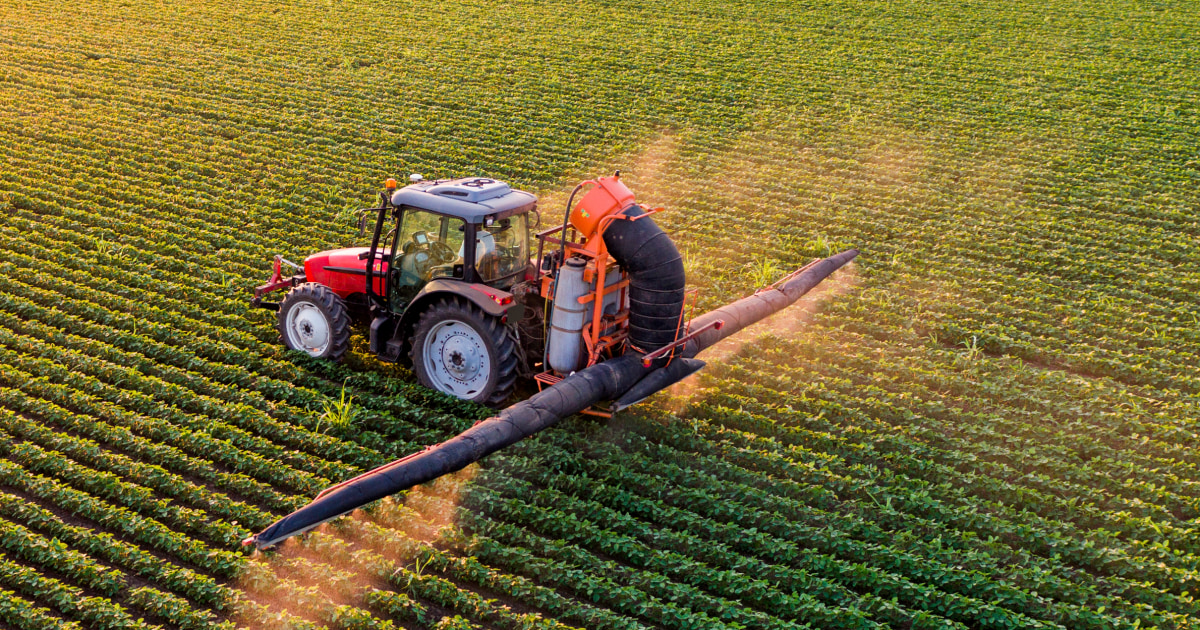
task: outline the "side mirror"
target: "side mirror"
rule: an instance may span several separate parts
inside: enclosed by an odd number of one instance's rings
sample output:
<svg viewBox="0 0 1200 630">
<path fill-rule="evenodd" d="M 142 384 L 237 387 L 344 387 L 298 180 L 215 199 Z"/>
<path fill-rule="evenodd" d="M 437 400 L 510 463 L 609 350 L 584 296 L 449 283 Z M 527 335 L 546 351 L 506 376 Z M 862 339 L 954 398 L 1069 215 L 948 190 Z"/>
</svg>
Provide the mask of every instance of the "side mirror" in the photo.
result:
<svg viewBox="0 0 1200 630">
<path fill-rule="evenodd" d="M 358 220 L 357 220 L 359 231 L 357 239 L 364 237 L 367 220 L 368 213 L 370 209 L 363 209 L 358 212 Z"/>
</svg>

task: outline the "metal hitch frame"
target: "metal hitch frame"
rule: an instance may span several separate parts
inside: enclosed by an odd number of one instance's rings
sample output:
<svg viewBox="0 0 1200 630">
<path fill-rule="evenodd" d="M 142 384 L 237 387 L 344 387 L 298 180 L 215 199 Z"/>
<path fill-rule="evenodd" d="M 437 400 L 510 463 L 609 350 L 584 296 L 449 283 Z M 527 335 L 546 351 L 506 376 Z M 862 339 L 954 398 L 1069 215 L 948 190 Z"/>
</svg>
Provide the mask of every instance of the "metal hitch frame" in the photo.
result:
<svg viewBox="0 0 1200 630">
<path fill-rule="evenodd" d="M 279 255 L 274 255 L 273 273 L 267 283 L 254 288 L 254 296 L 250 301 L 252 307 L 278 311 L 280 306 L 279 302 L 266 302 L 262 300 L 264 295 L 283 289 L 289 289 L 303 283 L 307 280 L 303 267 L 286 259 Z M 286 278 L 282 274 L 282 268 L 284 264 L 302 272 Z"/>
</svg>

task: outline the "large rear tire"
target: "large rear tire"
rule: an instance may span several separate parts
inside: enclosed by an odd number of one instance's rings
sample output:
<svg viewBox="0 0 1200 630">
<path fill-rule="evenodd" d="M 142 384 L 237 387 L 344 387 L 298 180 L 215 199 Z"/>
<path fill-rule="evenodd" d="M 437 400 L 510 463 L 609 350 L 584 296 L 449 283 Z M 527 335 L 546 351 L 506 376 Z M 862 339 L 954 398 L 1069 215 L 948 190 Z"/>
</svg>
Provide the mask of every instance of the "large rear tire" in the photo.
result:
<svg viewBox="0 0 1200 630">
<path fill-rule="evenodd" d="M 281 302 L 278 317 L 278 328 L 283 344 L 290 349 L 305 352 L 311 356 L 336 361 L 340 361 L 348 350 L 351 322 L 346 304 L 343 299 L 325 285 L 310 282 L 299 285 L 290 290 Z"/>
<path fill-rule="evenodd" d="M 493 406 L 499 405 L 511 395 L 517 375 L 517 352 L 506 326 L 497 317 L 491 316 L 464 300 L 444 299 L 436 302 L 420 315 L 410 344 L 414 371 L 424 386 L 464 399 Z"/>
</svg>

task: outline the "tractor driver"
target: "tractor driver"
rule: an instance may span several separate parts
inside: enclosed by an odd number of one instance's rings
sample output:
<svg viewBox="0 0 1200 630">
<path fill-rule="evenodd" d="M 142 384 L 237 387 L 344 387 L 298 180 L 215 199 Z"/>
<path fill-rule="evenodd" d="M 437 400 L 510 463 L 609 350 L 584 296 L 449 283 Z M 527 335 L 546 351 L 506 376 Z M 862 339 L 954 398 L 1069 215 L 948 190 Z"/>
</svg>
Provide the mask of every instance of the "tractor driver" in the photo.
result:
<svg viewBox="0 0 1200 630">
<path fill-rule="evenodd" d="M 487 282 L 495 278 L 499 263 L 495 240 L 491 233 L 482 230 L 477 232 L 475 253 L 476 263 L 476 269 L 482 281 Z M 460 249 L 458 254 L 460 262 L 465 259 L 465 243 Z"/>
</svg>

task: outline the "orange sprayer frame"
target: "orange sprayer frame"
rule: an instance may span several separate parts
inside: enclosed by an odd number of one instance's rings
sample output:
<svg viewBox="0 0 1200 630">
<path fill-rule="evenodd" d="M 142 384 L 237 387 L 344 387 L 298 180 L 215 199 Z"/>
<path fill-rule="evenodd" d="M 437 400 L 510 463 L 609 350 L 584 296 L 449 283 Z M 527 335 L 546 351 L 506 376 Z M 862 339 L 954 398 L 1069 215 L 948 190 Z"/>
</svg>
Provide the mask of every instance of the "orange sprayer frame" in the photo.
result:
<svg viewBox="0 0 1200 630">
<path fill-rule="evenodd" d="M 594 233 L 576 239 L 564 234 L 557 238 L 551 236 L 564 230 L 562 226 L 551 228 L 537 234 L 543 249 L 546 244 L 564 246 L 567 258 L 576 255 L 586 258 L 592 263 L 585 271 L 585 280 L 594 282 L 595 290 L 578 299 L 580 304 L 593 304 L 592 316 L 584 325 L 582 335 L 588 354 L 587 368 L 599 362 L 602 356 L 612 357 L 621 354 L 627 337 L 627 327 L 628 309 L 626 305 L 627 297 L 628 277 L 623 277 L 617 282 L 606 286 L 606 278 L 611 260 L 603 239 L 604 231 L 616 220 L 626 220 L 635 221 L 658 212 L 663 208 L 647 209 L 643 207 L 644 214 L 632 218 L 618 213 L 608 214 L 595 223 Z M 621 291 L 619 311 L 606 322 L 603 310 L 605 297 L 617 291 Z M 553 300 L 554 277 L 544 271 L 541 276 L 540 293 L 546 300 Z M 608 328 L 615 328 L 609 335 L 601 334 Z M 578 234 L 573 225 L 568 225 L 567 229 Z"/>
</svg>

